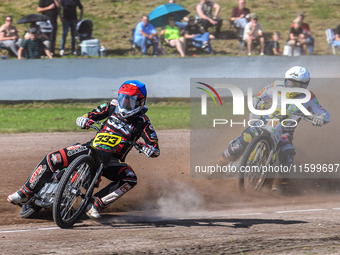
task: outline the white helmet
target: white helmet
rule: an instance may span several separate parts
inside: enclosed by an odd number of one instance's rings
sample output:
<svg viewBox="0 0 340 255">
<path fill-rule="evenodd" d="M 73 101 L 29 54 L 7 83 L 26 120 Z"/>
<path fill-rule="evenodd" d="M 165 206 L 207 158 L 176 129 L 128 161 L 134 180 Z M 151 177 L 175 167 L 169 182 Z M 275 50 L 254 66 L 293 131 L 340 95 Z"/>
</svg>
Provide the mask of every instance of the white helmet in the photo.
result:
<svg viewBox="0 0 340 255">
<path fill-rule="evenodd" d="M 295 66 L 291 68 L 285 73 L 285 87 L 290 87 L 307 88 L 310 81 L 310 75 L 309 71 L 305 68 L 300 66 Z"/>
</svg>

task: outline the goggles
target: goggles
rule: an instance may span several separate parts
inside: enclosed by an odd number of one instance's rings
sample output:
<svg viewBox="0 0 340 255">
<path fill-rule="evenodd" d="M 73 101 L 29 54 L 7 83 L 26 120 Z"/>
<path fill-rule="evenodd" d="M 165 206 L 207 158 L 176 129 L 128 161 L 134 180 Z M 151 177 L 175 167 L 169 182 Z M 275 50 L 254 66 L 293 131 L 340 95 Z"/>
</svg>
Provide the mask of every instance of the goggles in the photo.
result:
<svg viewBox="0 0 340 255">
<path fill-rule="evenodd" d="M 301 82 L 294 80 L 290 79 L 286 79 L 285 82 L 285 87 L 290 88 L 296 87 L 297 88 L 302 88 L 306 89 L 308 86 L 308 82 Z"/>
<path fill-rule="evenodd" d="M 137 102 L 137 96 L 132 96 L 124 94 L 119 94 L 118 97 L 118 102 L 120 109 L 124 109 L 128 111 L 134 110 L 136 106 Z"/>
</svg>

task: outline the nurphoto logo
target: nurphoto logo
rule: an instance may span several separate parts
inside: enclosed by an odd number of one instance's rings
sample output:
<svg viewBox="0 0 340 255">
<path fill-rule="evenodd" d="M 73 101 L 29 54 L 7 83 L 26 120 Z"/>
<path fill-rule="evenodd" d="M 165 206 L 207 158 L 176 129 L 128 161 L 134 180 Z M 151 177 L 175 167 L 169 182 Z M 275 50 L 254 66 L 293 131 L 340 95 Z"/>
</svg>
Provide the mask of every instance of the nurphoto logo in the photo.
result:
<svg viewBox="0 0 340 255">
<path fill-rule="evenodd" d="M 278 106 L 279 100 L 281 105 L 281 115 L 286 115 L 286 105 L 295 105 L 303 114 L 308 115 L 312 114 L 302 105 L 311 99 L 311 94 L 309 90 L 301 88 L 289 88 L 283 87 L 279 88 L 277 87 L 273 88 L 272 104 L 270 108 L 262 110 L 256 109 L 253 105 L 253 90 L 250 86 L 247 89 L 247 103 L 249 111 L 254 114 L 259 115 L 268 115 L 274 113 Z M 196 82 L 207 87 L 212 90 L 219 100 L 222 107 L 222 101 L 219 94 L 217 93 L 216 89 L 222 90 L 227 89 L 231 92 L 232 96 L 233 106 L 233 115 L 245 115 L 244 104 L 245 96 L 241 89 L 234 85 L 226 84 L 220 84 L 213 86 L 207 84 L 202 82 Z M 201 94 L 201 115 L 207 115 L 207 94 L 211 96 L 216 106 L 216 101 L 213 95 L 206 89 L 200 87 L 196 87 L 205 92 Z M 305 98 L 287 98 L 287 93 L 296 93 L 305 94 Z"/>
</svg>

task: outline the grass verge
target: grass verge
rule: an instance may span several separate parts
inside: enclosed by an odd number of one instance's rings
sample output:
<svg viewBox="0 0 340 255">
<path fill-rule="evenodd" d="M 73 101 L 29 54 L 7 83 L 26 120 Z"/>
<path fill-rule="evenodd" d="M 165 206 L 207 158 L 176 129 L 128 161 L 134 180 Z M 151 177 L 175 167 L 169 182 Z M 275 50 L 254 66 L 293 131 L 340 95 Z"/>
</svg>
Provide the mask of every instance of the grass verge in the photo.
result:
<svg viewBox="0 0 340 255">
<path fill-rule="evenodd" d="M 19 104 L 9 105 L 0 105 L 0 133 L 12 133 L 35 132 L 59 132 L 82 131 L 75 123 L 76 118 L 90 111 L 102 103 L 67 103 L 69 104 L 53 103 L 40 102 L 38 103 Z M 148 104 L 149 110 L 147 114 L 150 118 L 152 123 L 156 130 L 167 129 L 185 129 L 189 128 L 189 121 L 190 107 L 189 103 L 182 102 L 166 103 L 161 102 Z"/>
</svg>

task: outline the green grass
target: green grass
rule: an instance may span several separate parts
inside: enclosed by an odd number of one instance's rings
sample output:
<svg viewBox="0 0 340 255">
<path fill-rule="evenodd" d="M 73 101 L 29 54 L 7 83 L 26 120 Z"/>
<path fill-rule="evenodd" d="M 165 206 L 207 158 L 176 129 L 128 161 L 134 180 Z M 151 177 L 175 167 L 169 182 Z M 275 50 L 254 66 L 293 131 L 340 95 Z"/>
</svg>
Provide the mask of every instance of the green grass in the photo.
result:
<svg viewBox="0 0 340 255">
<path fill-rule="evenodd" d="M 325 29 L 330 28 L 334 28 L 340 23 L 340 2 L 337 0 L 282 0 L 278 1 L 272 0 L 247 0 L 247 6 L 252 12 L 256 12 L 259 16 L 259 21 L 262 25 L 264 32 L 270 33 L 276 31 L 281 32 L 281 38 L 280 42 L 282 47 L 287 39 L 290 25 L 299 12 L 304 12 L 306 15 L 305 22 L 310 24 L 312 32 L 316 39 L 315 46 L 315 54 L 327 54 L 327 44 L 325 36 Z M 129 57 L 133 56 L 133 52 L 128 41 L 131 35 L 131 28 L 134 28 L 141 18 L 142 14 L 149 14 L 155 7 L 168 2 L 165 0 L 149 0 L 145 1 L 131 0 L 80 0 L 84 6 L 84 18 L 88 18 L 92 20 L 94 24 L 93 36 L 101 41 L 99 42 L 107 48 L 109 57 Z M 221 6 L 221 12 L 219 16 L 224 19 L 222 28 L 222 32 L 227 36 L 227 40 L 221 40 L 213 41 L 212 44 L 217 56 L 234 56 L 240 55 L 238 41 L 232 36 L 234 31 L 230 26 L 228 20 L 230 16 L 232 8 L 237 5 L 237 0 L 230 1 L 216 0 Z M 39 0 L 1 0 L 0 9 L 1 24 L 5 23 L 5 16 L 9 14 L 13 16 L 15 22 L 21 17 L 28 14 L 35 13 Z M 199 0 L 182 0 L 177 2 L 190 11 L 192 16 L 196 14 L 195 7 Z M 62 29 L 59 21 L 57 40 L 57 48 L 59 47 Z M 22 24 L 18 24 L 17 27 L 21 37 L 27 28 Z M 70 42 L 68 37 L 66 45 L 66 54 L 70 53 Z"/>
<path fill-rule="evenodd" d="M 0 105 L 0 133 L 42 132 L 58 132 L 81 131 L 81 129 L 75 125 L 76 118 L 90 111 L 101 103 L 73 103 L 69 104 L 51 103 L 31 103 L 29 104 Z M 189 104 L 177 102 L 178 103 L 154 103 L 148 104 L 149 110 L 147 114 L 150 118 L 152 123 L 156 130 L 165 129 L 185 129 L 189 128 Z"/>
</svg>

